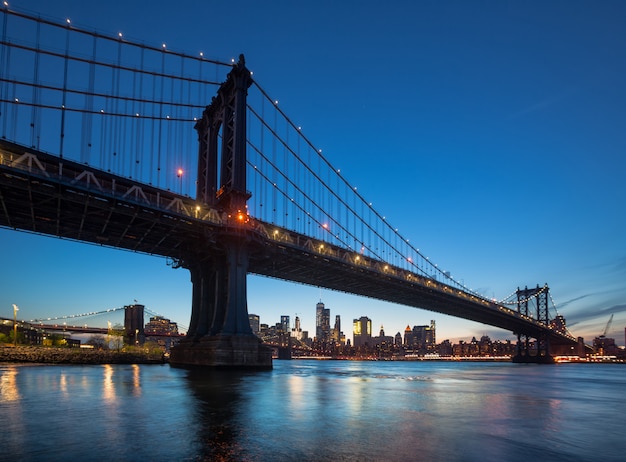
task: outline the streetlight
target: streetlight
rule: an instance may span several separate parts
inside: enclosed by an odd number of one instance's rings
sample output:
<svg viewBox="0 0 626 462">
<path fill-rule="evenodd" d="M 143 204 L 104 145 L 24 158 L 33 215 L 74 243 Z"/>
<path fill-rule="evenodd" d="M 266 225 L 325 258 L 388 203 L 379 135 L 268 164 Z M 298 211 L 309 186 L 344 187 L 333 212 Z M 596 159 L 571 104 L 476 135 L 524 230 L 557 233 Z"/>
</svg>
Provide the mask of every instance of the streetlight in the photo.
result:
<svg viewBox="0 0 626 462">
<path fill-rule="evenodd" d="M 14 316 L 14 346 L 18 345 L 17 344 L 17 323 L 16 314 L 19 309 L 16 304 L 13 304 Z"/>
<path fill-rule="evenodd" d="M 183 194 L 183 186 L 182 188 L 183 174 L 184 172 L 182 168 L 178 168 L 177 172 L 177 176 L 180 180 L 180 194 Z"/>
</svg>

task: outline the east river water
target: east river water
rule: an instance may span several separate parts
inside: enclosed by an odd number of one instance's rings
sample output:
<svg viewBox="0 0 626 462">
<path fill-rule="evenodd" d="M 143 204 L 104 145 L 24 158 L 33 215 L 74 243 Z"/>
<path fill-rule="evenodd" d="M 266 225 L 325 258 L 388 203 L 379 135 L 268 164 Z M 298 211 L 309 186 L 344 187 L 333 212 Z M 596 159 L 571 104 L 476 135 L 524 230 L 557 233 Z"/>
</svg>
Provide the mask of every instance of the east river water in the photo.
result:
<svg viewBox="0 0 626 462">
<path fill-rule="evenodd" d="M 173 368 L 168 365 L 121 365 L 85 366 L 0 364 L 0 461 L 202 461 L 207 460 L 272 461 L 626 461 L 626 366 L 610 364 L 525 365 L 506 363 L 332 361 L 294 360 L 274 362 L 274 370 L 254 373 L 215 372 L 208 374 Z"/>
</svg>

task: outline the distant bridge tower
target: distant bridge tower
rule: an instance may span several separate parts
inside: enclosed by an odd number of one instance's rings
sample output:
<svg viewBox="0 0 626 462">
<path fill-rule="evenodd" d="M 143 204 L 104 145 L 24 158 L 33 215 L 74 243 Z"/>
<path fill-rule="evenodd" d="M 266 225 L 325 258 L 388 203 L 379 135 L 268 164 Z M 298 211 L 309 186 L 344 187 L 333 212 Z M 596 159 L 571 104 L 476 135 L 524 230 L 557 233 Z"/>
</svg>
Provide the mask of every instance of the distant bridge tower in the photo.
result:
<svg viewBox="0 0 626 462">
<path fill-rule="evenodd" d="M 518 313 L 532 318 L 546 326 L 549 326 L 549 314 L 548 310 L 549 288 L 547 284 L 542 287 L 538 286 L 534 288 L 517 289 L 516 293 L 517 299 Z M 553 359 L 550 353 L 550 346 L 548 334 L 544 332 L 537 339 L 535 355 L 531 354 L 529 336 L 518 333 L 517 356 L 513 358 L 514 362 L 552 362 Z M 532 311 L 533 303 L 535 310 L 534 314 Z"/>
<path fill-rule="evenodd" d="M 271 349 L 263 345 L 250 326 L 247 308 L 248 243 L 251 238 L 246 230 L 248 217 L 245 205 L 250 196 L 246 187 L 246 136 L 247 90 L 253 82 L 242 55 L 196 125 L 199 141 L 197 200 L 220 210 L 225 221 L 225 226 L 213 235 L 205 237 L 206 241 L 213 240 L 219 245 L 219 251 L 211 253 L 212 259 L 200 259 L 198 250 L 209 244 L 197 242 L 197 248 L 189 249 L 186 257 L 179 263 L 190 270 L 193 287 L 191 322 L 186 339 L 172 349 L 170 363 L 176 365 L 197 365 L 219 367 L 272 368 Z"/>
<path fill-rule="evenodd" d="M 144 305 L 136 304 L 130 305 L 124 307 L 125 314 L 124 319 L 124 342 L 125 344 L 134 346 L 143 345 L 145 341 L 144 322 Z"/>
</svg>

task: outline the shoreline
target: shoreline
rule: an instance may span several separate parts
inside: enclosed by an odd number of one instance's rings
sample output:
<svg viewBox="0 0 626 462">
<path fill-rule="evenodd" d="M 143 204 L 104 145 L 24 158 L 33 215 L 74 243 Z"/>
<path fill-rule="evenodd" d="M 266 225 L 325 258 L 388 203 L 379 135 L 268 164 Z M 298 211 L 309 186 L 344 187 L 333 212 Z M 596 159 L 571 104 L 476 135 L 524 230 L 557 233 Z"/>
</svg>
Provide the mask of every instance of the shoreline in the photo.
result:
<svg viewBox="0 0 626 462">
<path fill-rule="evenodd" d="M 103 350 L 34 346 L 0 346 L 0 363 L 57 364 L 150 364 L 161 364 L 168 363 L 164 355 L 152 355 L 140 352 L 134 352 Z"/>
</svg>

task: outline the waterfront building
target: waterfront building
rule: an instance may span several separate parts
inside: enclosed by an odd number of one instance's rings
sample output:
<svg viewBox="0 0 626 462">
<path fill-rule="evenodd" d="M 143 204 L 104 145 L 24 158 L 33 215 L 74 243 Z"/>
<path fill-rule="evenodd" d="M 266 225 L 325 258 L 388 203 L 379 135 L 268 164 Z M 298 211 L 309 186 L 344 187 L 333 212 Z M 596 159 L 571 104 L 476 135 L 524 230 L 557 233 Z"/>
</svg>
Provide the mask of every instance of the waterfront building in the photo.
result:
<svg viewBox="0 0 626 462">
<path fill-rule="evenodd" d="M 441 356 L 452 356 L 453 354 L 453 346 L 450 341 L 446 339 L 438 345 L 438 349 L 437 353 Z"/>
<path fill-rule="evenodd" d="M 290 316 L 288 315 L 281 315 L 280 320 L 280 328 L 283 332 L 288 333 L 290 332 Z"/>
<path fill-rule="evenodd" d="M 619 349 L 615 342 L 615 338 L 608 338 L 603 335 L 598 337 L 594 338 L 593 345 L 594 350 L 597 355 L 604 356 L 617 356 L 619 352 Z"/>
<path fill-rule="evenodd" d="M 156 343 L 166 351 L 170 351 L 171 347 L 178 343 L 181 337 L 179 333 L 177 323 L 161 316 L 155 316 L 150 318 L 150 321 L 146 324 L 144 329 L 145 339 L 147 341 Z"/>
<path fill-rule="evenodd" d="M 378 337 L 372 338 L 372 346 L 376 349 L 379 356 L 384 357 L 391 356 L 394 348 L 394 337 L 390 336 L 386 336 L 384 331 L 384 327 L 381 325 Z"/>
<path fill-rule="evenodd" d="M 255 314 L 249 314 L 248 316 L 251 329 L 254 334 L 258 336 L 260 335 L 260 316 Z"/>
<path fill-rule="evenodd" d="M 301 323 L 300 319 L 297 315 L 295 318 L 295 327 L 291 329 L 291 336 L 298 340 L 302 340 L 303 336 L 303 332 L 301 328 Z"/>
<path fill-rule="evenodd" d="M 364 346 L 372 346 L 372 323 L 370 319 L 366 316 L 362 316 L 361 318 L 353 320 L 353 346 L 356 348 Z"/>
<path fill-rule="evenodd" d="M 383 344 L 388 346 L 392 346 L 394 343 L 394 337 L 385 335 L 384 327 L 382 324 L 379 332 L 379 336 L 372 339 L 372 344 L 375 345 L 381 345 Z"/>
<path fill-rule="evenodd" d="M 345 336 L 341 330 L 341 320 L 340 315 L 336 315 L 334 327 L 331 332 L 331 338 L 332 342 L 336 345 L 345 345 Z"/>
<path fill-rule="evenodd" d="M 144 331 L 146 336 L 155 335 L 179 335 L 177 323 L 170 320 L 161 316 L 154 316 L 156 317 L 151 317 L 149 322 L 145 326 Z"/>
<path fill-rule="evenodd" d="M 409 347 L 408 346 L 413 344 L 412 335 L 412 331 L 409 325 L 407 323 L 407 326 L 404 332 L 404 343 L 403 343 L 405 347 Z"/>
<path fill-rule="evenodd" d="M 405 331 L 404 345 L 406 349 L 418 353 L 425 354 L 434 352 L 436 348 L 436 325 L 434 320 L 431 320 L 431 325 L 415 326 L 411 330 L 408 325 Z"/>
<path fill-rule="evenodd" d="M 45 332 L 41 329 L 37 328 L 37 326 L 23 321 L 15 321 L 14 319 L 4 318 L 0 318 L 0 342 L 3 341 L 9 343 L 9 339 L 12 339 L 15 332 L 17 332 L 17 343 L 22 344 L 35 345 L 39 345 L 43 344 L 46 337 Z"/>
<path fill-rule="evenodd" d="M 330 341 L 330 309 L 325 308 L 325 305 L 321 301 L 316 304 L 316 340 L 322 343 L 326 343 Z"/>
</svg>

